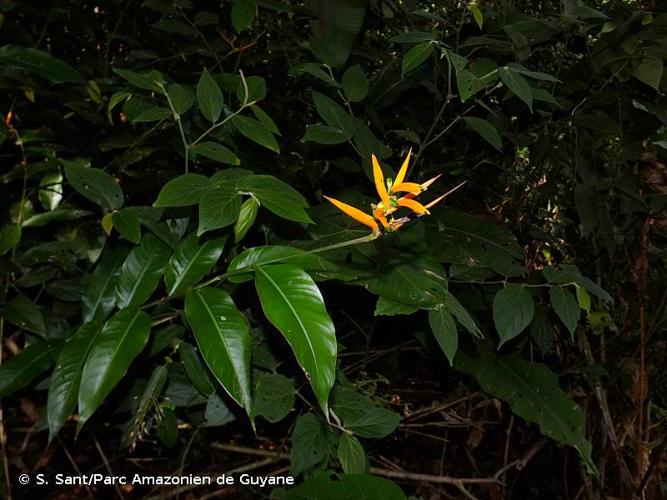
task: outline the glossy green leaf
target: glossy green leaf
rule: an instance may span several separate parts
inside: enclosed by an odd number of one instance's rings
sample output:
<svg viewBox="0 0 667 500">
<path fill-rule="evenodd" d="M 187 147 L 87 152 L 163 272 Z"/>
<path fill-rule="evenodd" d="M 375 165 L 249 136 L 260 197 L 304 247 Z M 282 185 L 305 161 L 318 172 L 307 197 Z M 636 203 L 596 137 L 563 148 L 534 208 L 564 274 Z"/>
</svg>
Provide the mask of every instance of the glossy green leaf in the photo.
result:
<svg viewBox="0 0 667 500">
<path fill-rule="evenodd" d="M 315 473 L 312 477 L 286 492 L 284 498 L 286 500 L 307 500 L 311 499 L 324 500 L 406 500 L 406 496 L 398 485 L 387 479 L 365 474 L 342 474 L 332 477 L 329 472 Z"/>
<path fill-rule="evenodd" d="M 343 75 L 342 82 L 345 95 L 350 102 L 359 102 L 363 100 L 368 93 L 369 87 L 368 79 L 360 65 L 356 65 L 347 69 Z"/>
<path fill-rule="evenodd" d="M 353 133 L 329 126 L 313 124 L 306 126 L 306 130 L 300 142 L 313 142 L 328 145 L 340 144 L 346 142 L 352 138 Z"/>
<path fill-rule="evenodd" d="M 257 215 L 259 204 L 255 197 L 251 196 L 245 201 L 241 205 L 238 218 L 234 227 L 235 243 L 240 242 L 245 236 L 254 223 Z"/>
<path fill-rule="evenodd" d="M 292 380 L 280 374 L 272 373 L 258 373 L 255 377 L 255 389 L 254 393 L 255 411 L 256 415 L 264 417 L 268 421 L 272 423 L 278 422 L 285 418 L 294 407 L 295 399 L 295 391 L 294 384 Z"/>
<path fill-rule="evenodd" d="M 200 281 L 213 267 L 221 256 L 227 236 L 203 242 L 199 244 L 197 236 L 193 233 L 181 242 L 172 255 L 165 272 L 165 281 L 170 296 L 177 294 Z"/>
<path fill-rule="evenodd" d="M 591 458 L 591 444 L 586 440 L 584 415 L 578 405 L 560 388 L 557 376 L 543 364 L 527 362 L 515 353 L 501 357 L 487 350 L 482 350 L 478 356 L 473 358 L 460 351 L 456 361 L 456 368 L 473 376 L 484 390 L 493 396 L 507 401 L 515 414 L 529 421 L 539 424 L 541 433 L 559 442 L 572 446 L 579 452 L 589 472 L 595 473 L 595 466 Z"/>
<path fill-rule="evenodd" d="M 207 371 L 201 363 L 196 350 L 192 345 L 186 342 L 182 342 L 179 346 L 179 351 L 186 373 L 196 389 L 206 396 L 209 396 L 215 392 L 215 388 L 210 379 Z"/>
<path fill-rule="evenodd" d="M 110 314 L 114 307 L 116 302 L 115 286 L 123 264 L 129 251 L 124 247 L 107 248 L 103 253 L 101 259 L 92 274 L 87 288 L 81 299 L 82 301 L 83 321 L 88 322 L 100 319 L 104 319 Z"/>
<path fill-rule="evenodd" d="M 196 96 L 199 108 L 204 117 L 211 122 L 216 123 L 222 111 L 224 102 L 222 93 L 218 85 L 205 68 L 201 75 L 196 88 Z"/>
<path fill-rule="evenodd" d="M 477 117 L 464 117 L 463 119 L 467 126 L 476 132 L 496 149 L 501 150 L 502 148 L 502 140 L 496 128 L 488 121 Z"/>
<path fill-rule="evenodd" d="M 253 194 L 258 200 L 260 204 L 281 217 L 298 222 L 312 223 L 312 221 L 304 209 L 308 206 L 304 197 L 290 185 L 283 181 L 275 177 L 268 175 L 248 175 L 239 179 L 236 186 L 239 192 L 245 192 Z"/>
<path fill-rule="evenodd" d="M 500 339 L 499 347 L 505 343 L 518 335 L 529 325 L 533 318 L 535 306 L 532 296 L 528 288 L 520 285 L 509 283 L 502 289 L 497 292 L 494 298 L 493 307 L 493 320 Z"/>
<path fill-rule="evenodd" d="M 251 25 L 257 13 L 257 6 L 254 0 L 235 0 L 232 6 L 231 13 L 231 17 L 232 23 L 237 33 L 239 33 Z"/>
<path fill-rule="evenodd" d="M 436 340 L 449 361 L 452 366 L 458 349 L 458 333 L 453 316 L 448 312 L 444 306 L 439 307 L 429 311 L 429 323 Z"/>
<path fill-rule="evenodd" d="M 5 307 L 0 310 L 0 316 L 6 321 L 15 325 L 24 330 L 38 334 L 44 338 L 46 331 L 44 317 L 39 307 L 29 298 L 20 292 L 16 297 L 7 303 Z"/>
<path fill-rule="evenodd" d="M 209 368 L 226 391 L 237 403 L 245 409 L 252 420 L 253 414 L 250 374 L 250 335 L 246 319 L 238 310 L 229 294 L 224 290 L 212 288 L 202 288 L 188 291 L 185 301 L 185 315 L 194 333 L 200 351 Z"/>
<path fill-rule="evenodd" d="M 188 111 L 194 102 L 195 96 L 190 88 L 179 84 L 172 84 L 166 89 L 176 113 L 183 114 Z"/>
<path fill-rule="evenodd" d="M 480 30 L 482 29 L 483 25 L 483 15 L 481 10 L 477 3 L 472 3 L 472 1 L 469 5 L 469 9 L 472 14 L 474 19 Z"/>
<path fill-rule="evenodd" d="M 296 476 L 316 465 L 324 460 L 328 455 L 328 432 L 321 418 L 311 413 L 300 416 L 297 421 L 291 436 L 292 443 L 290 456 L 291 460 L 290 474 Z"/>
<path fill-rule="evenodd" d="M 155 79 L 148 74 L 143 74 L 128 70 L 114 68 L 113 72 L 134 86 L 146 90 L 154 92 L 161 92 L 160 88 L 157 84 Z"/>
<path fill-rule="evenodd" d="M 100 169 L 89 167 L 78 161 L 71 161 L 61 160 L 65 165 L 65 172 L 69 183 L 78 193 L 95 203 L 106 209 L 112 210 L 121 208 L 124 202 L 123 192 L 120 187 L 109 174 Z"/>
<path fill-rule="evenodd" d="M 361 282 L 371 292 L 400 303 L 425 308 L 429 308 L 443 302 L 446 293 L 447 283 L 444 270 L 438 262 L 422 259 L 415 259 L 410 262 L 391 266 L 383 272 Z"/>
<path fill-rule="evenodd" d="M 48 212 L 39 213 L 31 216 L 24 221 L 22 225 L 24 227 L 40 227 L 56 221 L 66 221 L 75 220 L 91 216 L 93 212 L 85 210 L 73 209 L 68 209 L 58 208 L 58 209 Z"/>
<path fill-rule="evenodd" d="M 241 115 L 237 115 L 232 120 L 233 123 L 237 130 L 244 136 L 256 143 L 276 153 L 280 152 L 278 144 L 272 133 L 266 127 L 263 123 L 256 119 Z"/>
<path fill-rule="evenodd" d="M 352 474 L 363 474 L 367 472 L 368 466 L 365 451 L 361 443 L 353 436 L 346 433 L 341 434 L 337 451 L 337 457 L 345 473 Z"/>
<path fill-rule="evenodd" d="M 139 219 L 136 213 L 130 208 L 125 208 L 113 213 L 112 218 L 114 228 L 126 239 L 131 242 L 137 244 L 141 241 L 141 228 Z"/>
<path fill-rule="evenodd" d="M 208 231 L 219 229 L 234 224 L 239 214 L 240 208 L 240 196 L 233 185 L 223 184 L 225 185 L 219 185 L 206 191 L 201 198 L 199 206 L 199 223 L 197 233 L 198 236 Z"/>
<path fill-rule="evenodd" d="M 93 346 L 97 341 L 102 329 L 100 322 L 84 322 L 72 337 L 63 346 L 58 356 L 55 369 L 51 377 L 48 394 L 47 411 L 49 430 L 49 442 L 53 439 L 69 416 L 74 412 L 77 402 L 84 365 Z"/>
<path fill-rule="evenodd" d="M 561 286 L 552 286 L 549 291 L 550 301 L 553 308 L 557 315 L 569 331 L 573 341 L 577 325 L 580 318 L 580 309 L 576 299 L 572 292 Z"/>
<path fill-rule="evenodd" d="M 122 265 L 116 286 L 116 304 L 119 309 L 141 305 L 150 297 L 157 287 L 171 254 L 171 249 L 151 233 L 147 233 L 143 237 L 140 245 L 135 247 L 129 254 Z"/>
<path fill-rule="evenodd" d="M 53 363 L 53 355 L 58 346 L 52 346 L 44 342 L 34 342 L 19 353 L 5 360 L 0 367 L 0 397 L 6 396 L 29 385 L 37 377 L 48 370 Z"/>
<path fill-rule="evenodd" d="M 25 71 L 36 74 L 54 83 L 75 83 L 84 84 L 85 80 L 78 71 L 64 61 L 53 56 L 43 51 L 34 48 L 22 47 L 14 45 L 5 45 L 0 48 L 0 63 L 6 64 Z"/>
<path fill-rule="evenodd" d="M 211 181 L 209 178 L 199 174 L 184 174 L 173 179 L 166 183 L 161 190 L 154 205 L 156 207 L 179 207 L 193 205 L 199 202 L 200 198 L 211 185 Z"/>
<path fill-rule="evenodd" d="M 275 264 L 255 267 L 255 283 L 264 313 L 269 320 L 284 336 L 292 348 L 299 364 L 308 378 L 324 414 L 328 416 L 328 398 L 335 379 L 335 371 L 337 348 L 334 325 L 326 310 L 322 296 L 316 284 L 306 272 L 299 268 L 289 264 Z"/>
<path fill-rule="evenodd" d="M 224 164 L 239 165 L 240 161 L 236 154 L 224 146 L 218 143 L 210 141 L 203 141 L 190 148 L 191 152 L 205 157 Z"/>
<path fill-rule="evenodd" d="M 518 97 L 525 103 L 532 112 L 532 108 L 533 98 L 531 88 L 527 81 L 518 73 L 508 67 L 503 68 L 498 68 L 498 74 L 503 83 Z"/>
<path fill-rule="evenodd" d="M 362 437 L 371 438 L 384 438 L 393 432 L 397 427 L 401 419 L 399 414 L 376 404 L 368 398 L 350 388 L 337 386 L 332 392 L 331 405 L 334 411 L 341 421 L 346 430 Z"/>
<path fill-rule="evenodd" d="M 434 48 L 433 42 L 423 42 L 414 46 L 403 55 L 402 66 L 401 70 L 403 76 L 418 67 L 428 59 L 432 55 Z"/>
<path fill-rule="evenodd" d="M 79 411 L 79 417 L 78 428 L 80 429 L 125 375 L 131 363 L 142 350 L 148 341 L 151 325 L 151 318 L 145 313 L 133 308 L 129 308 L 118 312 L 106 323 L 92 347 L 83 369 L 78 399 Z"/>
<path fill-rule="evenodd" d="M 3 255 L 8 252 L 16 246 L 20 242 L 21 236 L 21 225 L 17 224 L 9 224 L 0 229 L 0 255 Z"/>
<path fill-rule="evenodd" d="M 62 186 L 63 178 L 61 171 L 45 174 L 40 181 L 40 188 L 38 194 L 40 202 L 45 209 L 49 211 L 52 211 L 56 209 L 60 203 L 63 197 L 63 190 Z"/>
</svg>

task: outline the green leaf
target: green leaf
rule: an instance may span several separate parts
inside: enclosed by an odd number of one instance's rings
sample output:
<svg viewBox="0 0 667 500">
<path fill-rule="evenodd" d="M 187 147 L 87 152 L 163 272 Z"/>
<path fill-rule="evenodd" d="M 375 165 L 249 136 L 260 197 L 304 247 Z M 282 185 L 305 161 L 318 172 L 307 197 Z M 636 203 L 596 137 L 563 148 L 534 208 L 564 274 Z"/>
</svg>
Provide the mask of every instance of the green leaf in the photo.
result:
<svg viewBox="0 0 667 500">
<path fill-rule="evenodd" d="M 518 97 L 525 102 L 532 112 L 532 106 L 533 98 L 531 88 L 527 81 L 518 73 L 508 67 L 498 68 L 498 72 L 499 76 L 505 85 Z"/>
<path fill-rule="evenodd" d="M 16 297 L 7 304 L 0 312 L 0 317 L 24 330 L 32 332 L 44 337 L 46 333 L 44 318 L 40 309 L 26 296 L 20 293 Z"/>
<path fill-rule="evenodd" d="M 101 333 L 96 339 L 92 347 L 83 369 L 78 399 L 79 411 L 78 429 L 80 429 L 124 376 L 133 360 L 142 351 L 148 340 L 151 326 L 151 318 L 145 313 L 133 308 L 118 311 L 104 326 Z"/>
<path fill-rule="evenodd" d="M 42 205 L 46 210 L 51 211 L 55 210 L 61 202 L 63 195 L 63 191 L 62 187 L 63 177 L 61 171 L 45 174 L 40 181 L 40 187 L 38 195 L 40 201 Z"/>
<path fill-rule="evenodd" d="M 119 309 L 141 305 L 150 297 L 157 287 L 171 254 L 171 248 L 151 233 L 147 233 L 143 237 L 140 245 L 135 247 L 129 254 L 122 265 L 116 286 L 116 304 Z"/>
<path fill-rule="evenodd" d="M 251 107 L 251 111 L 260 122 L 272 133 L 276 135 L 281 135 L 279 130 L 277 126 L 270 116 L 263 111 L 257 104 L 256 104 Z"/>
<path fill-rule="evenodd" d="M 474 19 L 480 30 L 482 29 L 483 25 L 483 15 L 480 8 L 479 7 L 476 3 L 471 2 L 469 5 L 469 9 L 472 14 Z"/>
<path fill-rule="evenodd" d="M 172 84 L 168 86 L 167 92 L 170 98 L 175 111 L 180 115 L 184 114 L 190 109 L 194 102 L 195 96 L 190 88 L 179 84 Z"/>
<path fill-rule="evenodd" d="M 60 208 L 50 212 L 44 212 L 33 215 L 25 220 L 22 225 L 24 227 L 40 227 L 56 221 L 64 221 L 75 220 L 87 217 L 94 214 L 91 211 L 75 209 L 64 209 Z"/>
<path fill-rule="evenodd" d="M 352 136 L 355 131 L 351 116 L 337 103 L 328 97 L 318 92 L 312 92 L 313 100 L 318 113 L 324 122 L 329 126 Z"/>
<path fill-rule="evenodd" d="M 20 242 L 21 236 L 21 225 L 17 224 L 8 224 L 0 230 L 0 256 L 6 253 L 16 246 Z"/>
<path fill-rule="evenodd" d="M 422 42 L 412 47 L 408 52 L 404 54 L 402 62 L 402 70 L 401 72 L 403 76 L 420 66 L 423 63 L 432 55 L 434 48 L 433 42 Z"/>
<path fill-rule="evenodd" d="M 499 347 L 519 334 L 530 324 L 534 314 L 535 305 L 531 294 L 528 288 L 516 284 L 508 283 L 505 287 L 497 292 L 494 298 L 493 307 L 493 320 L 500 339 Z"/>
<path fill-rule="evenodd" d="M 199 208 L 199 223 L 197 233 L 197 237 L 208 231 L 222 228 L 235 223 L 240 211 L 240 196 L 237 191 L 233 186 L 225 185 L 218 185 L 205 192 L 200 201 Z"/>
<path fill-rule="evenodd" d="M 159 121 L 173 116 L 172 112 L 169 108 L 156 106 L 152 108 L 144 110 L 136 116 L 131 118 L 130 121 L 132 124 Z"/>
<path fill-rule="evenodd" d="M 61 160 L 65 165 L 65 172 L 70 185 L 80 194 L 95 203 L 107 209 L 113 210 L 121 208 L 124 202 L 123 192 L 120 187 L 109 174 L 100 169 L 89 167 L 79 161 L 73 161 Z"/>
<path fill-rule="evenodd" d="M 360 102 L 368 95 L 369 85 L 368 79 L 360 65 L 356 65 L 347 69 L 343 75 L 342 82 L 343 86 L 343 90 L 348 101 L 353 102 Z"/>
<path fill-rule="evenodd" d="M 186 342 L 181 342 L 179 346 L 179 351 L 186 373 L 196 389 L 204 395 L 206 396 L 210 396 L 215 392 L 215 388 L 211 382 L 207 372 L 201 363 L 195 348 L 190 344 Z"/>
<path fill-rule="evenodd" d="M 456 318 L 457 321 L 470 333 L 476 337 L 481 338 L 483 335 L 474 319 L 469 313 L 454 296 L 451 292 L 447 291 L 444 303 L 445 309 Z"/>
<path fill-rule="evenodd" d="M 124 238 L 133 243 L 138 244 L 141 239 L 141 228 L 139 219 L 135 212 L 130 208 L 125 208 L 113 213 L 112 218 L 113 224 L 115 228 Z"/>
<path fill-rule="evenodd" d="M 218 85 L 205 68 L 201 75 L 196 88 L 196 95 L 199 108 L 205 118 L 214 123 L 218 120 L 222 111 L 224 101 L 222 93 Z"/>
<path fill-rule="evenodd" d="M 165 282 L 170 296 L 178 294 L 201 280 L 213 267 L 221 256 L 227 236 L 207 241 L 200 245 L 196 234 L 192 233 L 179 244 L 168 263 L 165 272 Z"/>
<path fill-rule="evenodd" d="M 366 455 L 362 444 L 353 436 L 344 432 L 340 438 L 337 453 L 337 457 L 345 473 L 352 474 L 363 474 L 367 472 L 368 468 Z"/>
<path fill-rule="evenodd" d="M 434 261 L 423 259 L 414 259 L 410 262 L 391 266 L 382 273 L 360 282 L 371 292 L 394 301 L 423 308 L 429 308 L 443 302 L 446 292 L 447 283 L 443 266 Z"/>
<path fill-rule="evenodd" d="M 484 349 L 478 357 L 473 358 L 466 355 L 461 351 L 457 357 L 456 368 L 473 376 L 484 390 L 493 396 L 507 401 L 515 414 L 529 421 L 539 424 L 541 433 L 559 442 L 572 446 L 579 452 L 589 472 L 596 472 L 591 457 L 592 447 L 584 436 L 585 425 L 583 413 L 577 404 L 560 388 L 557 376 L 542 364 L 527 362 L 515 353 L 502 357 L 498 356 Z"/>
<path fill-rule="evenodd" d="M 162 188 L 154 205 L 156 207 L 182 207 L 197 204 L 204 193 L 211 185 L 211 180 L 203 175 L 190 173 L 179 176 L 169 181 Z"/>
<path fill-rule="evenodd" d="M 305 73 L 315 77 L 335 88 L 341 88 L 341 85 L 327 72 L 323 70 L 321 64 L 313 63 L 303 63 L 303 64 L 296 66 L 291 69 L 289 74 L 292 76 L 296 76 Z"/>
<path fill-rule="evenodd" d="M 238 218 L 234 227 L 235 243 L 240 242 L 245 236 L 254 223 L 258 210 L 259 204 L 254 196 L 251 196 L 241 205 Z"/>
<path fill-rule="evenodd" d="M 152 373 L 144 388 L 133 416 L 125 430 L 121 439 L 121 446 L 127 446 L 131 447 L 139 441 L 145 431 L 144 425 L 148 423 L 149 411 L 156 408 L 159 403 L 159 397 L 164 387 L 168 374 L 167 366 L 161 365 L 155 368 Z"/>
<path fill-rule="evenodd" d="M 47 407 L 47 413 L 49 429 L 49 442 L 55 437 L 66 420 L 74 412 L 77 402 L 83 369 L 87 358 L 102 329 L 100 322 L 84 322 L 72 337 L 63 345 L 56 362 L 56 367 L 50 379 Z"/>
<path fill-rule="evenodd" d="M 232 122 L 234 125 L 241 134 L 254 142 L 276 153 L 280 152 L 279 147 L 273 134 L 267 129 L 263 123 L 256 119 L 244 116 L 238 115 L 233 118 Z"/>
<path fill-rule="evenodd" d="M 574 340 L 574 335 L 580 316 L 580 309 L 576 299 L 572 293 L 563 287 L 555 286 L 550 288 L 549 294 L 551 303 L 556 313 L 570 333 L 573 340 Z"/>
<path fill-rule="evenodd" d="M 590 313 L 591 307 L 591 298 L 589 294 L 584 287 L 577 285 L 575 287 L 576 292 L 576 296 L 579 307 L 587 313 Z"/>
<path fill-rule="evenodd" d="M 157 85 L 156 80 L 149 75 L 151 74 L 144 74 L 122 69 L 114 68 L 113 72 L 134 86 L 149 91 L 161 93 L 161 89 L 159 85 Z"/>
<path fill-rule="evenodd" d="M 308 141 L 327 145 L 340 144 L 346 142 L 351 139 L 353 134 L 334 127 L 314 124 L 306 125 L 306 129 L 304 135 L 301 139 L 301 142 L 308 142 Z"/>
<path fill-rule="evenodd" d="M 349 388 L 337 386 L 332 392 L 331 405 L 334 411 L 342 422 L 345 429 L 362 437 L 371 438 L 384 438 L 393 432 L 397 427 L 401 419 L 399 414 L 378 405 L 366 397 Z"/>
<path fill-rule="evenodd" d="M 476 132 L 497 150 L 502 150 L 502 140 L 496 128 L 489 122 L 487 120 L 475 117 L 464 117 L 463 119 L 467 126 Z"/>
<path fill-rule="evenodd" d="M 295 388 L 292 380 L 280 374 L 270 373 L 260 373 L 255 378 L 255 390 L 254 394 L 255 410 L 256 415 L 264 417 L 268 422 L 275 423 L 280 421 L 288 415 L 294 406 L 295 400 Z"/>
<path fill-rule="evenodd" d="M 83 321 L 88 322 L 105 319 L 111 312 L 115 306 L 116 300 L 115 288 L 117 279 L 123 264 L 129 251 L 121 246 L 116 248 L 109 248 L 105 250 L 99 263 L 93 272 L 87 288 L 82 298 Z"/>
<path fill-rule="evenodd" d="M 237 309 L 230 295 L 224 290 L 212 288 L 189 290 L 185 300 L 185 315 L 194 333 L 199 349 L 209 368 L 226 391 L 237 403 L 245 409 L 251 419 L 253 418 L 250 375 L 250 335 L 246 319 Z"/>
<path fill-rule="evenodd" d="M 270 245 L 250 248 L 233 258 L 228 267 L 227 272 L 237 274 L 234 276 L 230 276 L 230 282 L 239 283 L 252 279 L 252 271 L 254 267 L 261 265 L 277 263 L 288 263 L 300 268 L 310 273 L 323 273 L 335 271 L 336 266 L 330 262 L 322 258 L 320 254 L 315 254 L 298 248 L 275 245 Z M 248 272 L 241 272 L 244 270 Z"/>
<path fill-rule="evenodd" d="M 235 416 L 218 394 L 212 394 L 208 399 L 205 410 L 204 417 L 204 422 L 200 425 L 203 427 L 221 426 L 226 424 L 235 420 Z"/>
<path fill-rule="evenodd" d="M 530 332 L 532 340 L 536 343 L 543 355 L 546 355 L 549 351 L 553 342 L 553 326 L 550 320 L 545 307 L 539 304 L 536 307 L 535 314 L 530 324 Z"/>
<path fill-rule="evenodd" d="M 657 57 L 647 56 L 642 58 L 637 66 L 633 69 L 633 74 L 637 79 L 653 88 L 657 91 L 659 91 L 664 71 L 664 65 L 663 60 Z"/>
<path fill-rule="evenodd" d="M 432 331 L 440 347 L 447 357 L 449 362 L 453 367 L 454 359 L 458 349 L 458 333 L 453 316 L 442 306 L 429 311 L 429 323 Z"/>
<path fill-rule="evenodd" d="M 521 65 L 516 63 L 510 63 L 507 65 L 513 72 L 522 74 L 531 78 L 538 80 L 548 81 L 557 83 L 561 81 L 553 76 L 542 72 L 538 72 L 529 70 Z"/>
<path fill-rule="evenodd" d="M 208 141 L 198 143 L 189 149 L 191 152 L 224 164 L 239 165 L 240 161 L 236 154 L 224 146 L 218 143 L 209 141 Z"/>
<path fill-rule="evenodd" d="M 268 175 L 248 175 L 239 179 L 236 186 L 239 192 L 250 193 L 254 195 L 262 205 L 280 217 L 298 222 L 309 223 L 313 222 L 304 209 L 308 206 L 304 197 L 290 185 L 283 181 L 275 177 Z"/>
<path fill-rule="evenodd" d="M 301 269 L 289 264 L 275 264 L 256 267 L 255 283 L 265 316 L 284 336 L 292 348 L 299 364 L 308 378 L 324 414 L 328 416 L 328 398 L 335 379 L 337 348 L 334 325 L 326 310 L 322 296 L 317 286 L 310 276 Z"/>
<path fill-rule="evenodd" d="M 251 25 L 257 14 L 257 6 L 254 0 L 235 0 L 231 10 L 231 17 L 232 23 L 237 33 L 239 33 Z"/>
<path fill-rule="evenodd" d="M 297 421 L 291 437 L 292 444 L 290 457 L 291 461 L 290 475 L 296 476 L 323 461 L 328 456 L 328 432 L 322 420 L 314 414 L 310 413 L 301 416 Z"/>
<path fill-rule="evenodd" d="M 77 83 L 84 84 L 85 80 L 79 72 L 67 63 L 41 50 L 13 45 L 0 46 L 0 63 L 6 64 L 25 71 L 36 74 L 54 83 Z"/>
<path fill-rule="evenodd" d="M 434 39 L 434 35 L 431 33 L 419 31 L 411 31 L 409 32 L 401 33 L 390 38 L 390 41 L 396 43 L 404 43 L 409 44 L 423 42 L 432 42 Z"/>
<path fill-rule="evenodd" d="M 379 295 L 376 305 L 374 316 L 384 316 L 405 315 L 409 315 L 419 310 L 416 306 L 395 301 Z"/>
<path fill-rule="evenodd" d="M 37 377 L 48 370 L 53 363 L 53 354 L 57 346 L 51 346 L 45 342 L 39 341 L 33 343 L 17 354 L 4 361 L 0 368 L 0 397 L 6 396 L 29 385 Z"/>
<path fill-rule="evenodd" d="M 263 100 L 266 96 L 266 84 L 264 78 L 257 76 L 251 76 L 245 78 L 248 93 L 247 100 L 248 103 L 254 103 Z M 236 95 L 240 102 L 244 102 L 246 95 L 246 89 L 243 85 L 243 81 L 239 78 L 239 83 L 236 90 Z"/>
<path fill-rule="evenodd" d="M 312 477 L 286 492 L 283 500 L 304 500 L 308 499 L 329 500 L 406 500 L 406 496 L 398 485 L 387 479 L 365 474 L 341 474 L 332 479 L 329 472 L 315 473 Z"/>
</svg>

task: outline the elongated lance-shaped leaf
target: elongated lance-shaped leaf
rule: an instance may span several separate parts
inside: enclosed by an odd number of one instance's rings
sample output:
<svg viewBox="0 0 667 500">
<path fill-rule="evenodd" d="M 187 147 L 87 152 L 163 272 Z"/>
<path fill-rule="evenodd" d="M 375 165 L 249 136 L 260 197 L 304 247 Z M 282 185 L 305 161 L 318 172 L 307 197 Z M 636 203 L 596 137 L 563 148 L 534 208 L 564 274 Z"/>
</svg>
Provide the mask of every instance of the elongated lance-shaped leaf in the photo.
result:
<svg viewBox="0 0 667 500">
<path fill-rule="evenodd" d="M 158 398 L 163 388 L 167 378 L 168 371 L 164 365 L 160 365 L 154 370 L 145 387 L 136 410 L 123 435 L 121 440 L 122 446 L 129 446 L 131 449 L 141 437 L 142 431 L 145 427 L 144 422 L 149 415 L 149 411 L 156 406 Z"/>
<path fill-rule="evenodd" d="M 211 371 L 230 396 L 245 409 L 252 420 L 253 412 L 251 393 L 252 389 L 250 374 L 250 350 L 251 340 L 246 318 L 239 312 L 230 296 L 226 291 L 213 288 L 203 288 L 189 291 L 186 295 L 185 304 L 185 316 L 194 333 L 200 351 Z"/>
<path fill-rule="evenodd" d="M 478 356 L 472 357 L 459 350 L 455 360 L 455 368 L 474 377 L 483 389 L 493 396 L 507 401 L 515 414 L 529 421 L 539 424 L 541 433 L 561 443 L 574 447 L 579 453 L 589 472 L 595 473 L 596 469 L 591 457 L 592 448 L 584 433 L 584 416 L 578 405 L 560 387 L 557 376 L 543 364 L 525 361 L 515 353 L 503 357 L 495 355 L 490 349 L 482 346 Z"/>
<path fill-rule="evenodd" d="M 81 428 L 117 384 L 125 375 L 132 361 L 142 351 L 148 340 L 151 323 L 150 316 L 134 308 L 129 308 L 118 312 L 105 324 L 100 335 L 96 339 L 84 366 L 78 399 L 80 419 L 77 425 Z"/>
<path fill-rule="evenodd" d="M 147 300 L 155 290 L 162 276 L 165 267 L 170 257 L 170 247 L 148 232 L 142 239 L 141 244 L 133 249 L 125 260 L 121 269 L 116 288 L 117 306 L 121 309 L 128 307 L 140 305 Z"/>
<path fill-rule="evenodd" d="M 222 253 L 227 236 L 207 241 L 200 245 L 196 234 L 192 233 L 178 246 L 168 263 L 165 274 L 165 282 L 171 295 L 176 294 L 197 283 L 201 278 L 205 276 L 216 263 Z"/>
<path fill-rule="evenodd" d="M 32 344 L 21 352 L 5 361 L 0 368 L 0 397 L 5 396 L 25 387 L 31 383 L 35 378 L 49 369 L 53 362 L 53 354 L 61 346 L 57 345 L 50 345 L 45 342 L 39 341 Z"/>
<path fill-rule="evenodd" d="M 51 377 L 48 396 L 47 413 L 49 428 L 49 442 L 55 437 L 66 420 L 73 412 L 76 406 L 84 364 L 101 331 L 101 324 L 98 320 L 83 324 L 63 347 L 60 352 L 56 362 L 56 367 Z"/>
<path fill-rule="evenodd" d="M 284 336 L 294 351 L 298 362 L 305 372 L 324 414 L 328 417 L 328 398 L 335 379 L 335 370 L 337 354 L 337 346 L 334 325 L 326 310 L 320 290 L 310 276 L 300 268 L 287 264 L 275 264 L 277 265 L 257 266 L 256 271 L 255 284 L 265 315 Z"/>
<path fill-rule="evenodd" d="M 110 314 L 116 303 L 115 287 L 118 276 L 123 263 L 129 251 L 123 246 L 111 249 L 105 249 L 100 262 L 95 269 L 92 274 L 90 282 L 82 298 L 83 322 L 89 322 L 98 319 L 103 320 Z"/>
</svg>

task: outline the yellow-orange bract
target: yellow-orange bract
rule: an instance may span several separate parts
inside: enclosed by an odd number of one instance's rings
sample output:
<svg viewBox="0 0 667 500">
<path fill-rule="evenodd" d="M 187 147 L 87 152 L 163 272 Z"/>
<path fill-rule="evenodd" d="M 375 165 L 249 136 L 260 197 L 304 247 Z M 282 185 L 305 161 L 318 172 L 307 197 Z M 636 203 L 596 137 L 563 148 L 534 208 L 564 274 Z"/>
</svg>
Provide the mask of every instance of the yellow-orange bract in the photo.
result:
<svg viewBox="0 0 667 500">
<path fill-rule="evenodd" d="M 372 165 L 374 182 L 380 201 L 376 204 L 371 204 L 372 216 L 352 206 L 328 196 L 323 196 L 345 214 L 370 228 L 374 236 L 380 236 L 380 227 L 375 220 L 379 221 L 383 228 L 388 231 L 395 231 L 409 221 L 409 217 L 394 218 L 386 219 L 402 207 L 410 209 L 418 218 L 429 213 L 429 209 L 465 183 L 465 181 L 426 205 L 419 203 L 414 198 L 427 189 L 441 174 L 423 183 L 404 182 L 411 157 L 412 149 L 407 155 L 396 177 L 393 181 L 386 182 L 378 159 L 372 154 Z M 397 197 L 395 193 L 408 193 L 401 197 Z"/>
</svg>

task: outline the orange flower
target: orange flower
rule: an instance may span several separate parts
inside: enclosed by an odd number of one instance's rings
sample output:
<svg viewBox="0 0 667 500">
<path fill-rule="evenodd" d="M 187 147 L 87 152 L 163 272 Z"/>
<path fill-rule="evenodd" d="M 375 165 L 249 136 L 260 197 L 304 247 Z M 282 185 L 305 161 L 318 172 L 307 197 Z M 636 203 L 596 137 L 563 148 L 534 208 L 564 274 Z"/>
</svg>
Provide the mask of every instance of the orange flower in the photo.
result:
<svg viewBox="0 0 667 500">
<path fill-rule="evenodd" d="M 394 181 L 390 179 L 386 181 L 378 160 L 375 155 L 371 156 L 374 182 L 380 200 L 378 204 L 371 204 L 372 216 L 352 206 L 330 197 L 323 196 L 330 202 L 347 215 L 370 228 L 374 237 L 380 236 L 380 227 L 376 221 L 380 222 L 385 231 L 395 231 L 411 220 L 408 216 L 395 219 L 392 216 L 389 220 L 386 218 L 402 207 L 410 209 L 418 217 L 429 214 L 429 209 L 463 185 L 465 181 L 426 205 L 425 206 L 413 199 L 423 192 L 443 174 L 440 174 L 421 184 L 410 182 L 404 182 L 412 152 L 410 149 Z M 399 198 L 394 193 L 408 193 Z"/>
</svg>

